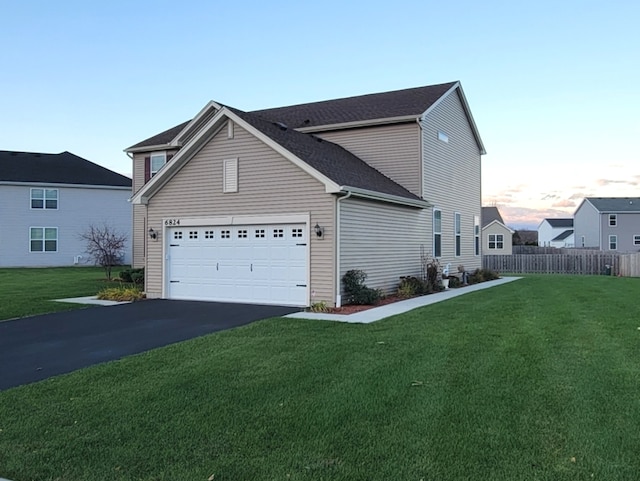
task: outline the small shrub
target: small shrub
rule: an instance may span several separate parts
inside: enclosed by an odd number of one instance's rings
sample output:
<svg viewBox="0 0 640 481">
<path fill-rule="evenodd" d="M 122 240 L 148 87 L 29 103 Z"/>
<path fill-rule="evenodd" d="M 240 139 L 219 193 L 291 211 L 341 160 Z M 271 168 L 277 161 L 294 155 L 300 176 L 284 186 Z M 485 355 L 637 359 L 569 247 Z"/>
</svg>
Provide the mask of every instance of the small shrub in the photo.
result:
<svg viewBox="0 0 640 481">
<path fill-rule="evenodd" d="M 469 277 L 469 284 L 474 284 L 492 280 L 495 280 L 500 278 L 499 274 L 489 269 L 476 269 Z"/>
<path fill-rule="evenodd" d="M 452 288 L 456 288 L 461 287 L 462 283 L 459 277 L 455 276 L 450 276 L 448 277 L 449 281 L 449 287 Z"/>
<path fill-rule="evenodd" d="M 327 305 L 325 301 L 317 301 L 319 302 L 312 303 L 310 309 L 313 312 L 327 312 L 329 311 L 329 307 Z"/>
<path fill-rule="evenodd" d="M 120 279 L 124 282 L 132 283 L 140 285 L 144 285 L 144 268 L 132 268 L 123 270 L 120 274 Z"/>
<path fill-rule="evenodd" d="M 101 300 L 106 300 L 122 302 L 131 301 L 136 301 L 144 298 L 144 295 L 140 289 L 136 287 L 122 286 L 117 287 L 112 287 L 101 290 L 96 297 Z"/>
<path fill-rule="evenodd" d="M 421 279 L 411 276 L 405 276 L 407 277 L 402 277 L 397 292 L 399 296 L 407 298 L 412 297 L 423 294 L 427 292 L 427 287 L 425 283 Z"/>
<path fill-rule="evenodd" d="M 360 270 L 351 270 L 346 272 L 342 279 L 348 304 L 363 305 L 370 305 L 376 303 L 381 297 L 381 291 L 367 287 L 364 283 L 367 276 L 365 272 Z"/>
</svg>

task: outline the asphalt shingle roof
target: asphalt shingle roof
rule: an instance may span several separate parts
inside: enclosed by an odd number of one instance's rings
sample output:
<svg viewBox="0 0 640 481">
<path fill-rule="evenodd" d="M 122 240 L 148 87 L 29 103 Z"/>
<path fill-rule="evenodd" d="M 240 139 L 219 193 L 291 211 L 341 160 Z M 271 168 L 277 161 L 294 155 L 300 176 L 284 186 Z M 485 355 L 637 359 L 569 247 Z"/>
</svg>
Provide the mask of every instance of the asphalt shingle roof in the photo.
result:
<svg viewBox="0 0 640 481">
<path fill-rule="evenodd" d="M 636 212 L 640 211 L 640 198 L 636 197 L 606 198 L 598 197 L 585 198 L 600 212 Z"/>
<path fill-rule="evenodd" d="M 318 171 L 339 185 L 360 188 L 414 200 L 423 200 L 381 173 L 350 152 L 338 145 L 309 134 L 305 134 L 272 122 L 267 121 L 254 114 L 227 107 L 231 111 L 258 130 Z"/>
<path fill-rule="evenodd" d="M 563 232 L 551 240 L 554 241 L 559 241 L 564 240 L 571 236 L 571 235 L 575 232 L 571 229 Z"/>
<path fill-rule="evenodd" d="M 549 218 L 545 219 L 549 224 L 551 227 L 558 228 L 569 228 L 573 227 L 573 218 Z"/>
<path fill-rule="evenodd" d="M 286 124 L 290 128 L 299 128 L 378 119 L 408 116 L 418 116 L 424 112 L 458 82 L 450 82 L 442 84 L 336 99 L 254 111 L 250 112 L 270 121 Z M 133 145 L 129 149 L 167 144 L 175 138 L 190 121 L 187 121 Z"/>
<path fill-rule="evenodd" d="M 0 151 L 0 182 L 26 182 L 95 185 L 131 187 L 132 183 L 131 179 L 66 151 L 58 154 Z"/>
<path fill-rule="evenodd" d="M 456 82 L 392 91 L 296 105 L 255 111 L 253 113 L 266 119 L 283 123 L 293 129 L 388 118 L 421 115 L 449 90 L 454 86 Z"/>
<path fill-rule="evenodd" d="M 490 206 L 492 207 L 482 207 L 481 213 L 481 217 L 482 227 L 486 226 L 495 220 L 499 221 L 500 223 L 504 224 L 504 222 L 499 211 L 496 207 Z"/>
</svg>

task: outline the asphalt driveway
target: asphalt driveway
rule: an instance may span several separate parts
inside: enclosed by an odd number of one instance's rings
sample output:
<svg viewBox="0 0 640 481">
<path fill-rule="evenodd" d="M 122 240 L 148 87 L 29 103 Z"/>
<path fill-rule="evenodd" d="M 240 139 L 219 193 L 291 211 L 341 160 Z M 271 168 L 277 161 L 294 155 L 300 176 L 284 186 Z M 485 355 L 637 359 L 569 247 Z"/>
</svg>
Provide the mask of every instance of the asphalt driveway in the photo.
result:
<svg viewBox="0 0 640 481">
<path fill-rule="evenodd" d="M 257 320 L 298 312 L 300 308 L 205 302 L 157 300 L 143 301 L 107 307 L 103 306 L 0 322 L 0 390 L 37 381 L 92 365 L 112 360 L 203 335 L 247 324 Z"/>
</svg>

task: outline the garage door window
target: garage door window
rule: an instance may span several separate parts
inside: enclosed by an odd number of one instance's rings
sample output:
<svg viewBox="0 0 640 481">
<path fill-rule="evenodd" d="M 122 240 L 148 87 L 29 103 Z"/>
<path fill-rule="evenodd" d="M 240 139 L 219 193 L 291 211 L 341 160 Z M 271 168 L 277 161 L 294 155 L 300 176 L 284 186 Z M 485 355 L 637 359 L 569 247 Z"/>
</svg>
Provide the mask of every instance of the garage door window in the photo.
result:
<svg viewBox="0 0 640 481">
<path fill-rule="evenodd" d="M 273 237 L 276 238 L 280 238 L 284 237 L 284 230 L 282 229 L 274 229 L 273 232 Z"/>
<path fill-rule="evenodd" d="M 174 239 L 177 240 L 182 239 L 182 232 L 180 231 L 175 231 L 174 234 Z"/>
<path fill-rule="evenodd" d="M 265 236 L 265 230 L 263 229 L 256 229 L 255 232 L 255 238 L 264 238 Z"/>
<path fill-rule="evenodd" d="M 205 233 L 205 239 L 213 239 L 214 237 L 214 231 L 210 230 L 206 230 Z"/>
<path fill-rule="evenodd" d="M 229 239 L 231 237 L 230 232 L 229 230 L 222 230 L 221 233 L 221 238 L 224 239 Z"/>
<path fill-rule="evenodd" d="M 189 234 L 189 239 L 197 239 L 198 237 L 198 231 L 190 231 Z"/>
</svg>

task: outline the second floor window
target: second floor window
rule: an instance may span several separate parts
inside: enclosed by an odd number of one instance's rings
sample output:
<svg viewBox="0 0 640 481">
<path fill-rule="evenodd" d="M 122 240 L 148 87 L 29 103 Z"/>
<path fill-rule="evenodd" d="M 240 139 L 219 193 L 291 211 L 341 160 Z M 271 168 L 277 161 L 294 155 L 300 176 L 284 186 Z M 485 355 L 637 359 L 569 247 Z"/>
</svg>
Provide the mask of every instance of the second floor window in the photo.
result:
<svg viewBox="0 0 640 481">
<path fill-rule="evenodd" d="M 31 191 L 31 209 L 58 209 L 58 189 L 33 188 Z"/>
<path fill-rule="evenodd" d="M 609 226 L 613 227 L 617 226 L 617 214 L 609 214 Z"/>
<path fill-rule="evenodd" d="M 150 160 L 150 172 L 151 178 L 165 165 L 167 160 L 166 153 L 156 153 L 151 155 Z"/>
</svg>

